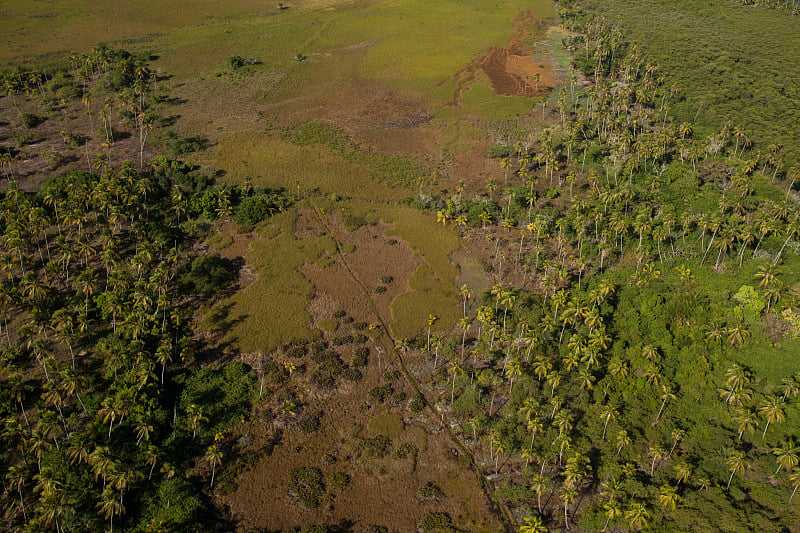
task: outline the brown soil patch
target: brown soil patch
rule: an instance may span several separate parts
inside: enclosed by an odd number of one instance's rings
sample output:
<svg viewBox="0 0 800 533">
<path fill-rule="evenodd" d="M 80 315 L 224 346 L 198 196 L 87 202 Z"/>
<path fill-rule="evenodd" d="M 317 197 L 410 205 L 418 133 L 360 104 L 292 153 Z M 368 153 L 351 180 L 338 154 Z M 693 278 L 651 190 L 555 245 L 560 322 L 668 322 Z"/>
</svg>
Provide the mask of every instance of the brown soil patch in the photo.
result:
<svg viewBox="0 0 800 533">
<path fill-rule="evenodd" d="M 242 436 L 251 445 L 242 452 L 258 456 L 251 468 L 236 478 L 237 488 L 233 494 L 217 497 L 237 523 L 237 531 L 247 531 L 259 528 L 274 531 L 317 524 L 348 524 L 347 531 L 365 531 L 371 525 L 381 525 L 393 532 L 416 531 L 419 521 L 429 512 L 447 512 L 462 531 L 500 531 L 501 527 L 494 517 L 486 512 L 487 503 L 470 470 L 461 465 L 449 437 L 424 415 L 413 415 L 402 406 L 377 406 L 368 402 L 368 390 L 381 383 L 375 362 L 371 362 L 360 383 L 342 386 L 323 396 L 301 395 L 305 412 L 320 410 L 324 413 L 319 430 L 309 435 L 302 434 L 294 423 L 264 424 L 254 415 L 253 420 L 243 429 Z M 289 483 L 291 470 L 304 467 L 314 467 L 322 471 L 329 496 L 315 509 L 307 509 L 290 494 Z M 405 427 L 399 436 L 392 436 L 385 457 L 370 456 L 362 445 L 362 439 L 377 436 L 367 427 L 369 421 L 386 412 L 394 412 L 403 419 Z M 429 481 L 443 489 L 444 497 L 431 501 L 421 501 L 416 492 Z M 338 471 L 350 475 L 350 483 L 338 493 L 330 488 L 331 477 Z M 417 450 L 416 457 L 398 457 L 398 452 L 405 443 L 413 443 Z M 265 444 L 273 438 L 279 428 L 281 432 L 280 443 L 266 453 Z M 392 383 L 396 391 L 409 393 L 402 379 Z"/>
<path fill-rule="evenodd" d="M 320 215 L 308 210 L 301 210 L 295 228 L 296 235 L 328 235 L 337 241 L 352 272 L 367 291 L 372 291 L 371 297 L 382 319 L 388 323 L 391 319 L 390 305 L 393 299 L 407 289 L 407 281 L 422 262 L 406 243 L 386 234 L 392 227 L 387 224 L 368 224 L 352 231 L 346 230 L 341 218 L 337 215 Z M 340 261 L 336 260 L 328 265 L 305 265 L 299 269 L 315 287 L 315 299 L 333 300 L 354 319 L 370 322 L 377 322 L 374 310 L 364 296 L 363 291 Z M 381 279 L 388 276 L 393 279 L 387 284 Z M 329 319 L 329 316 L 319 316 L 320 320 Z M 322 216 L 326 218 L 324 224 L 319 220 Z"/>
<path fill-rule="evenodd" d="M 538 27 L 542 24 L 531 11 L 524 11 L 515 19 L 514 24 L 517 32 L 506 47 L 492 46 L 479 58 L 473 61 L 455 74 L 456 90 L 450 104 L 458 106 L 462 92 L 478 79 L 480 72 L 485 75 L 493 91 L 499 96 L 510 96 L 533 97 L 548 93 L 559 82 L 549 63 L 535 61 L 531 54 L 534 52 L 525 46 L 525 41 L 530 35 L 530 29 Z"/>
</svg>

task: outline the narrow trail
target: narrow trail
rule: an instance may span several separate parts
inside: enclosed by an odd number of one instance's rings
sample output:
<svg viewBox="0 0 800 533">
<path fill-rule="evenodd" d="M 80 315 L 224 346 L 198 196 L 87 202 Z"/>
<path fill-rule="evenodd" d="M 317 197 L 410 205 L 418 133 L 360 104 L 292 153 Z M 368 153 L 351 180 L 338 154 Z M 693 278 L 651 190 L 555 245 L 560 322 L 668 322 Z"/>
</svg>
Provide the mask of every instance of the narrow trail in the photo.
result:
<svg viewBox="0 0 800 533">
<path fill-rule="evenodd" d="M 316 218 L 336 244 L 337 254 L 342 265 L 356 284 L 358 285 L 378 320 L 386 338 L 390 341 L 391 345 L 387 346 L 382 336 L 380 343 L 388 353 L 394 355 L 407 381 L 418 395 L 423 396 L 426 405 L 433 414 L 436 420 L 441 421 L 451 440 L 462 455 L 469 458 L 470 468 L 476 476 L 481 489 L 492 505 L 490 510 L 500 519 L 507 533 L 511 533 L 515 531 L 513 516 L 509 510 L 494 494 L 485 475 L 477 463 L 473 454 L 457 437 L 449 424 L 445 420 L 444 415 L 437 410 L 434 403 L 430 402 L 417 381 L 408 369 L 401 353 L 396 349 L 397 343 L 391 332 L 390 328 L 371 297 L 371 293 L 349 265 L 341 249 L 340 243 L 332 236 L 332 232 L 319 208 L 312 203 L 312 208 Z"/>
</svg>

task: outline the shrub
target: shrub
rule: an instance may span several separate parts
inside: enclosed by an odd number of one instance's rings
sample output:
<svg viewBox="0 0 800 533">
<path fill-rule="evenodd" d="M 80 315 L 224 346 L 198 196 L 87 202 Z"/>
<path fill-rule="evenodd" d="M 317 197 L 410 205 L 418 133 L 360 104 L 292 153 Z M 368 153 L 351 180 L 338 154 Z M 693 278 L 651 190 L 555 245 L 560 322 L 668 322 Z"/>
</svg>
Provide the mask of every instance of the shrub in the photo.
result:
<svg viewBox="0 0 800 533">
<path fill-rule="evenodd" d="M 343 379 L 353 382 L 357 382 L 363 377 L 361 372 L 355 368 L 349 367 L 344 370 L 342 374 Z"/>
<path fill-rule="evenodd" d="M 419 412 L 423 410 L 425 406 L 425 401 L 422 395 L 419 394 L 414 397 L 410 403 L 410 409 L 414 412 Z"/>
<path fill-rule="evenodd" d="M 212 293 L 228 287 L 236 278 L 236 273 L 232 264 L 228 261 L 221 258 L 218 253 L 207 255 L 200 255 L 194 258 L 191 264 L 189 271 L 181 275 L 179 279 L 179 284 L 185 289 L 197 293 Z"/>
<path fill-rule="evenodd" d="M 368 362 L 369 352 L 369 348 L 361 346 L 355 350 L 355 356 L 352 364 L 354 367 L 359 368 L 366 366 Z"/>
<path fill-rule="evenodd" d="M 235 217 L 238 223 L 253 225 L 268 218 L 273 214 L 281 210 L 286 203 L 284 199 L 272 194 L 264 195 L 263 194 L 245 198 L 238 205 L 235 212 Z"/>
<path fill-rule="evenodd" d="M 22 113 L 20 116 L 20 120 L 21 124 L 28 128 L 35 128 L 46 120 L 42 117 L 32 113 Z"/>
<path fill-rule="evenodd" d="M 310 434 L 316 432 L 320 428 L 321 424 L 322 412 L 317 412 L 306 416 L 301 419 L 298 425 L 300 431 L 306 434 Z"/>
<path fill-rule="evenodd" d="M 330 484 L 332 490 L 337 491 L 341 491 L 349 485 L 351 479 L 349 475 L 345 473 L 341 472 L 337 472 L 332 476 Z"/>
<path fill-rule="evenodd" d="M 383 284 L 387 285 L 393 282 L 393 277 L 391 276 L 381 276 L 380 280 Z"/>
<path fill-rule="evenodd" d="M 375 404 L 380 404 L 384 402 L 391 396 L 394 391 L 391 384 L 386 384 L 386 385 L 375 387 L 369 391 L 368 396 L 368 402 Z"/>
<path fill-rule="evenodd" d="M 360 442 L 370 457 L 379 458 L 385 457 L 388 452 L 388 449 L 391 442 L 389 438 L 383 435 L 379 435 L 371 438 L 363 438 Z"/>
<path fill-rule="evenodd" d="M 288 373 L 283 365 L 280 365 L 275 362 L 270 360 L 263 363 L 261 372 L 265 380 L 269 383 L 276 385 L 284 383 L 288 377 Z"/>
<path fill-rule="evenodd" d="M 228 57 L 227 62 L 230 67 L 234 70 L 237 70 L 243 67 L 256 64 L 257 60 L 254 58 L 245 58 L 239 55 L 236 55 Z"/>
<path fill-rule="evenodd" d="M 452 521 L 449 515 L 443 512 L 433 512 L 426 515 L 420 522 L 419 527 L 425 531 L 450 530 L 452 527 Z"/>
<path fill-rule="evenodd" d="M 440 487 L 430 482 L 424 485 L 417 490 L 417 495 L 420 500 L 427 501 L 434 501 L 439 499 L 444 496 L 443 492 Z"/>
<path fill-rule="evenodd" d="M 15 138 L 15 143 L 18 148 L 21 148 L 29 144 L 33 144 L 37 140 L 33 133 L 29 132 L 22 132 L 15 135 L 14 140 Z"/>
<path fill-rule="evenodd" d="M 382 285 L 375 287 L 374 292 L 377 294 L 382 294 L 386 292 L 387 291 L 387 287 L 386 287 Z"/>
<path fill-rule="evenodd" d="M 313 383 L 317 386 L 323 389 L 328 389 L 332 388 L 336 385 L 336 381 L 342 374 L 346 368 L 339 355 L 331 351 L 326 351 L 311 357 L 320 364 L 316 367 L 312 373 L 311 378 Z"/>
<path fill-rule="evenodd" d="M 41 156 L 45 161 L 50 169 L 53 170 L 60 166 L 64 160 L 63 154 L 59 152 L 46 148 L 41 152 Z"/>
<path fill-rule="evenodd" d="M 315 508 L 319 506 L 320 498 L 324 495 L 325 489 L 322 472 L 316 468 L 303 467 L 293 469 L 290 473 L 290 494 L 306 507 L 311 508 Z"/>
<path fill-rule="evenodd" d="M 200 136 L 192 136 L 192 135 L 180 137 L 171 131 L 168 130 L 164 144 L 167 150 L 175 156 L 179 156 L 184 154 L 202 150 L 209 147 L 210 143 L 207 138 Z"/>
<path fill-rule="evenodd" d="M 396 457 L 402 459 L 410 457 L 415 458 L 419 451 L 417 446 L 412 443 L 408 442 L 401 445 L 396 452 Z"/>
<path fill-rule="evenodd" d="M 490 147 L 489 152 L 489 156 L 493 158 L 501 158 L 508 157 L 514 154 L 514 149 L 510 146 L 503 144 L 495 144 Z"/>
<path fill-rule="evenodd" d="M 298 346 L 293 346 L 289 348 L 286 352 L 287 357 L 293 358 L 295 359 L 304 357 L 306 354 L 306 348 L 303 344 Z"/>
</svg>

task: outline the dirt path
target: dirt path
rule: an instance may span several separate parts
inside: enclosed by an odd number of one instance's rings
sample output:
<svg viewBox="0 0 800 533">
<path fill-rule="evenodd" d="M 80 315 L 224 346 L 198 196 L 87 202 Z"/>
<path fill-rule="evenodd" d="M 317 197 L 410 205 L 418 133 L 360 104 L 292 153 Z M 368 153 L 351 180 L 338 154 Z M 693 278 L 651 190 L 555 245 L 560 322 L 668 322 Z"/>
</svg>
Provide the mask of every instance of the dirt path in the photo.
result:
<svg viewBox="0 0 800 533">
<path fill-rule="evenodd" d="M 433 415 L 433 420 L 444 420 L 443 414 L 438 411 L 434 404 L 426 397 L 419 384 L 407 367 L 402 354 L 396 349 L 397 341 L 392 335 L 390 328 L 372 298 L 371 292 L 358 277 L 348 263 L 344 254 L 340 250 L 338 254 L 340 262 L 354 282 L 359 286 L 363 294 L 376 316 L 385 337 L 381 337 L 380 342 L 388 354 L 393 354 L 405 378 L 417 394 L 425 397 L 427 407 Z M 489 486 L 485 475 L 478 465 L 469 449 L 458 439 L 449 424 L 444 423 L 443 427 L 458 450 L 462 455 L 470 458 L 471 469 L 476 477 L 482 491 L 487 499 L 491 504 L 490 509 L 503 523 L 505 531 L 510 532 L 514 531 L 514 520 L 508 508 L 498 499 L 494 496 L 493 492 Z M 321 213 L 315 208 L 314 210 L 319 223 L 326 227 L 329 235 L 333 232 L 327 225 Z M 383 338 L 390 340 L 388 347 Z"/>
</svg>

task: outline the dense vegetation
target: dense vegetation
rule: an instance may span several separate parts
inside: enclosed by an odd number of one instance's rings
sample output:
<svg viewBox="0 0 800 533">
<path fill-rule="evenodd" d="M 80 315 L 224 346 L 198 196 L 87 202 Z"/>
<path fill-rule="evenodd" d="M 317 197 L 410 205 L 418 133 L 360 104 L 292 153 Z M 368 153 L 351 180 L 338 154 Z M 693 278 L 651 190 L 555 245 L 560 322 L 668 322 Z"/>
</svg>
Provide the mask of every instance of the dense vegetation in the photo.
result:
<svg viewBox="0 0 800 533">
<path fill-rule="evenodd" d="M 585 3 L 586 8 L 602 15 L 617 32 L 624 32 L 630 42 L 636 43 L 640 54 L 659 69 L 653 76 L 666 79 L 680 91 L 672 99 L 671 111 L 678 122 L 691 122 L 698 131 L 708 136 L 724 129 L 738 132 L 743 141 L 755 143 L 752 149 L 763 156 L 784 159 L 786 168 L 800 162 L 800 149 L 795 141 L 799 135 L 800 113 L 798 93 L 800 78 L 792 52 L 800 46 L 800 29 L 796 18 L 787 16 L 783 11 L 745 5 L 729 0 L 700 1 L 648 0 L 633 3 L 614 0 L 601 2 L 593 0 Z M 624 43 L 618 36 L 607 43 L 609 53 Z"/>
<path fill-rule="evenodd" d="M 216 256 L 192 252 L 192 245 L 211 219 L 236 215 L 253 225 L 292 201 L 279 192 L 218 185 L 196 166 L 158 156 L 148 165 L 142 159 L 146 131 L 156 120 L 151 88 L 156 80 L 141 57 L 100 46 L 89 56 L 72 56 L 73 68 L 44 72 L 18 68 L 1 75 L 6 92 L 27 128 L 36 128 L 22 110 L 38 107 L 51 117 L 75 101 L 106 100 L 100 135 L 110 144 L 118 133 L 111 111 L 117 106 L 121 117 L 141 138 L 138 165 L 125 161 L 115 167 L 105 151 L 95 155 L 89 170 L 74 170 L 45 181 L 34 193 L 18 188 L 10 149 L 4 152 L 8 184 L 0 194 L 0 263 L 3 275 L 0 284 L 0 360 L 2 429 L 5 526 L 12 530 L 90 531 L 116 527 L 136 531 L 195 530 L 199 522 L 208 531 L 224 524 L 209 508 L 206 488 L 214 483 L 215 471 L 235 446 L 228 430 L 250 412 L 255 378 L 243 364 L 207 365 L 214 348 L 195 336 L 188 324 L 194 302 L 232 284 L 237 274 L 231 265 Z"/>
</svg>

